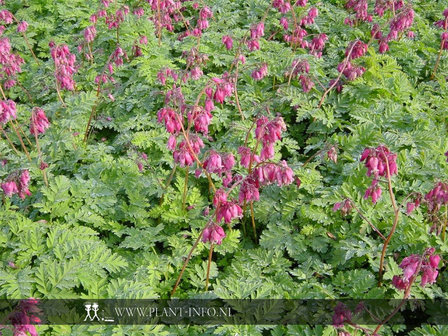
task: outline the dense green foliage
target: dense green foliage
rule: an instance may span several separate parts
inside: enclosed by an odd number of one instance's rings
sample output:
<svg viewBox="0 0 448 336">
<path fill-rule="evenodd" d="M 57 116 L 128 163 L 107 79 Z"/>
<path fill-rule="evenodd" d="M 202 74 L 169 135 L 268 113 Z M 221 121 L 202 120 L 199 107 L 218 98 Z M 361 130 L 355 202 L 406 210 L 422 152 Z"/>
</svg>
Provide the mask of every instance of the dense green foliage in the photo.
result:
<svg viewBox="0 0 448 336">
<path fill-rule="evenodd" d="M 448 255 L 448 244 L 430 230 L 431 224 L 423 206 L 408 216 L 403 210 L 386 254 L 384 285 L 376 286 L 383 241 L 355 210 L 346 216 L 332 210 L 334 204 L 349 197 L 363 213 L 386 236 L 392 227 L 393 211 L 386 189 L 376 205 L 362 197 L 371 180 L 359 158 L 364 148 L 385 145 L 397 155 L 398 174 L 392 178 L 394 192 L 399 204 L 412 192 L 428 193 L 436 182 L 448 179 L 448 164 L 444 155 L 448 148 L 446 137 L 448 117 L 448 63 L 444 52 L 435 79 L 430 79 L 440 46 L 440 30 L 432 24 L 442 17 L 445 1 L 413 0 L 415 39 L 404 37 L 390 43 L 390 51 L 381 55 L 376 44 L 370 45 L 366 54 L 353 62 L 366 68 L 364 75 L 345 85 L 341 94 L 332 89 L 319 109 L 319 102 L 330 80 L 338 76 L 337 68 L 349 43 L 357 38 L 370 41 L 370 26 L 364 22 L 352 27 L 343 24 L 347 11 L 342 0 L 310 1 L 320 12 L 308 33 L 327 33 L 328 39 L 321 59 L 311 55 L 303 48 L 291 48 L 277 33 L 281 14 L 266 0 L 208 0 L 214 16 L 200 39 L 199 52 L 209 55 L 202 79 L 187 82 L 182 88 L 186 100 L 192 104 L 209 79 L 229 70 L 236 51 L 226 49 L 220 40 L 224 34 L 232 35 L 235 44 L 265 15 L 266 36 L 260 40 L 261 50 L 245 51 L 247 63 L 239 68 L 238 91 L 243 121 L 235 104 L 216 104 L 210 127 L 211 140 L 204 139 L 205 146 L 236 153 L 252 124 L 253 117 L 260 114 L 282 115 L 288 129 L 276 147 L 276 159 L 285 158 L 302 185 L 266 186 L 254 206 L 257 240 L 253 235 L 249 209 L 240 221 L 235 221 L 221 245 L 215 246 L 208 291 L 204 292 L 209 244 L 199 242 L 175 295 L 181 298 L 401 298 L 404 294 L 391 285 L 392 277 L 403 272 L 398 266 L 403 258 L 432 246 L 444 260 Z M 184 208 L 185 168 L 177 168 L 170 181 L 174 160 L 166 145 L 169 135 L 157 120 L 157 111 L 164 106 L 164 88 L 156 78 L 162 68 L 184 69 L 185 61 L 180 54 L 198 44 L 198 39 L 190 36 L 179 42 L 176 34 L 163 30 L 160 45 L 154 24 L 146 17 L 152 13 L 146 2 L 130 1 L 131 12 L 119 28 L 120 47 L 130 56 L 114 73 L 115 83 L 105 84 L 98 98 L 95 77 L 101 73 L 116 45 L 116 32 L 98 20 L 98 34 L 92 45 L 94 59 L 92 63 L 75 49 L 83 40 L 83 29 L 90 25 L 89 18 L 101 5 L 95 1 L 10 0 L 4 6 L 20 20 L 28 21 L 27 37 L 40 63 L 35 62 L 20 34 L 12 26 L 5 31 L 13 47 L 25 60 L 17 85 L 5 92 L 17 105 L 17 120 L 27 135 L 32 106 L 42 107 L 52 124 L 39 140 L 49 185 L 45 185 L 35 146 L 28 161 L 14 132 L 6 130 L 21 154 L 17 155 L 3 136 L 0 142 L 0 158 L 8 161 L 0 167 L 0 182 L 20 168 L 31 171 L 30 197 L 4 197 L 0 209 L 0 298 L 169 298 L 184 260 L 206 222 L 203 212 L 213 198 L 205 178 L 196 179 L 191 168 Z M 335 327 L 279 326 L 39 326 L 39 335 L 296 335 L 337 336 Z M 76 91 L 61 91 L 66 107 L 58 99 L 49 42 L 65 43 L 77 57 Z M 419 298 L 448 297 L 448 274 L 442 260 L 437 282 L 428 287 L 412 286 L 411 297 Z M 306 94 L 298 81 L 284 76 L 297 56 L 308 60 L 315 87 Z M 448 335 L 448 327 L 427 326 L 410 331 L 410 335 Z M 268 75 L 258 82 L 249 75 L 262 63 L 268 63 Z M 148 44 L 142 46 L 142 57 L 133 57 L 132 47 L 142 34 L 147 36 Z M 87 144 L 82 141 L 92 109 L 97 109 Z M 326 157 L 328 145 L 338 148 L 337 164 Z M 405 325 L 382 328 L 381 335 L 407 330 Z M 184 16 L 194 22 L 196 13 L 186 1 Z M 146 10 L 141 19 L 131 13 L 139 5 Z M 137 162 L 145 165 L 140 172 Z"/>
</svg>

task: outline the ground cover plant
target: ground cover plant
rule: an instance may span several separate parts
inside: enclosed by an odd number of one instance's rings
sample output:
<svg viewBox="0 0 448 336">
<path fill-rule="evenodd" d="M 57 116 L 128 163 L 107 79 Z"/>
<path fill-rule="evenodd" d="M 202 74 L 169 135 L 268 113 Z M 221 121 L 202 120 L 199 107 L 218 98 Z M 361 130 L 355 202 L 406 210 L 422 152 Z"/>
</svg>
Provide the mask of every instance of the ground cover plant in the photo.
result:
<svg viewBox="0 0 448 336">
<path fill-rule="evenodd" d="M 272 0 L 148 1 L 94 0 L 0 0 L 0 299 L 120 298 L 327 299 L 447 299 L 448 145 L 446 140 L 448 109 L 448 6 L 445 1 L 401 0 Z M 335 308 L 332 325 L 232 325 L 210 326 L 120 325 L 113 326 L 63 325 L 34 325 L 27 315 L 34 305 L 32 299 L 2 332 L 11 335 L 448 335 L 447 325 L 409 326 L 399 307 L 391 313 L 399 322 L 387 325 L 387 316 L 374 325 L 359 325 L 351 321 L 352 312 L 341 304 Z"/>
</svg>

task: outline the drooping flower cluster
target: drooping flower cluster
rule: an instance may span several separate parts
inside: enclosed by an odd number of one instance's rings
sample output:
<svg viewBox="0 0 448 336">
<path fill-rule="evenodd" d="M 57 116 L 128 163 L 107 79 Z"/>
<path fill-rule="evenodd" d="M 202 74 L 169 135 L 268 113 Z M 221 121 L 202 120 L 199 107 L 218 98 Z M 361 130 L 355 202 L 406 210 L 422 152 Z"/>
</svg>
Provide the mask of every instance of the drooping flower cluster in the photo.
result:
<svg viewBox="0 0 448 336">
<path fill-rule="evenodd" d="M 26 31 L 28 27 L 28 23 L 25 21 L 20 21 L 22 22 L 18 23 L 17 30 L 17 32 L 21 33 L 26 32 Z"/>
<path fill-rule="evenodd" d="M 202 36 L 202 32 L 209 27 L 209 23 L 208 19 L 212 18 L 213 17 L 213 13 L 209 7 L 205 6 L 199 11 L 199 19 L 197 20 L 196 27 L 192 30 L 191 34 L 198 37 Z"/>
<path fill-rule="evenodd" d="M 210 100 L 213 96 L 213 100 L 218 103 L 224 103 L 224 100 L 232 95 L 234 91 L 234 87 L 233 80 L 227 73 L 224 73 L 221 79 L 216 77 L 212 78 L 213 82 L 216 84 L 216 88 L 214 92 L 211 88 L 206 89 L 206 94 Z"/>
<path fill-rule="evenodd" d="M 95 38 L 97 33 L 96 26 L 94 25 L 90 26 L 88 26 L 84 31 L 84 38 L 87 43 L 92 43 Z"/>
<path fill-rule="evenodd" d="M 251 73 L 251 77 L 255 80 L 260 80 L 264 78 L 267 74 L 268 70 L 267 68 L 267 64 L 265 63 L 259 68 L 255 70 Z"/>
<path fill-rule="evenodd" d="M 216 209 L 216 222 L 219 224 L 223 219 L 226 224 L 230 224 L 233 219 L 242 217 L 242 208 L 238 205 L 236 201 L 228 200 L 227 198 L 227 194 L 224 190 L 220 189 L 216 191 L 213 201 L 213 204 Z"/>
<path fill-rule="evenodd" d="M 379 146 L 376 148 L 366 148 L 363 152 L 360 161 L 365 161 L 365 166 L 367 169 L 367 176 L 373 176 L 372 184 L 366 191 L 364 196 L 365 200 L 371 197 L 373 203 L 375 204 L 380 197 L 382 192 L 382 190 L 379 184 L 379 177 L 382 176 L 390 177 L 398 173 L 397 167 L 396 160 L 397 155 L 390 152 L 388 148 L 384 146 Z"/>
<path fill-rule="evenodd" d="M 289 1 L 279 0 L 274 0 L 272 6 L 281 12 L 283 14 L 284 14 L 290 11 L 291 7 L 291 5 Z"/>
<path fill-rule="evenodd" d="M 28 195 L 29 197 L 32 193 L 28 190 L 30 179 L 30 175 L 28 170 L 24 170 L 20 172 L 15 172 L 8 176 L 5 182 L 0 185 L 4 193 L 8 198 L 15 194 L 18 194 L 20 198 L 24 199 Z"/>
<path fill-rule="evenodd" d="M 10 24 L 13 23 L 14 19 L 13 14 L 7 10 L 5 9 L 4 9 L 0 11 L 0 21 L 1 21 L 6 24 Z"/>
<path fill-rule="evenodd" d="M 308 92 L 314 87 L 314 83 L 311 78 L 306 74 L 308 74 L 310 70 L 310 66 L 307 60 L 304 60 L 296 59 L 292 62 L 291 69 L 285 73 L 285 76 L 292 78 L 293 77 L 298 77 L 299 81 L 301 82 L 302 88 L 304 92 Z"/>
<path fill-rule="evenodd" d="M 412 26 L 414 19 L 415 14 L 411 6 L 407 6 L 403 7 L 391 21 L 389 27 L 390 25 L 390 30 L 387 36 L 387 40 L 389 41 L 398 39 L 400 33 L 404 32 Z"/>
<path fill-rule="evenodd" d="M 58 83 L 61 89 L 66 89 L 72 92 L 75 88 L 75 83 L 73 79 L 73 76 L 76 71 L 75 65 L 76 57 L 74 54 L 71 54 L 67 45 L 60 45 L 56 46 L 52 41 L 50 44 L 51 51 L 51 55 L 54 61 L 55 65 L 55 76 Z"/>
<path fill-rule="evenodd" d="M 305 48 L 309 50 L 311 54 L 319 58 L 322 56 L 322 52 L 328 39 L 327 35 L 325 33 L 317 34 L 310 42 L 304 39 L 308 34 L 305 27 L 314 23 L 316 18 L 318 15 L 318 9 L 314 7 L 311 7 L 305 16 L 304 15 L 298 23 L 294 13 L 290 16 L 292 16 L 290 20 L 285 16 L 281 17 L 279 22 L 285 32 L 283 36 L 283 41 L 291 43 L 292 46 L 300 46 L 301 48 Z M 292 5 L 289 1 L 277 0 L 273 2 L 273 7 L 277 9 L 280 13 L 285 14 L 291 11 L 291 6 L 297 6 L 305 7 L 307 3 L 307 0 L 301 0 L 297 1 Z M 301 81 L 309 82 L 310 81 L 306 78 Z M 292 31 L 288 32 L 291 25 L 293 27 Z M 311 88 L 314 84 L 312 85 L 307 86 Z"/>
<path fill-rule="evenodd" d="M 350 213 L 353 207 L 352 202 L 350 199 L 346 199 L 343 201 L 335 203 L 333 207 L 333 211 L 337 211 L 340 210 L 343 216 L 345 216 L 349 213 Z"/>
<path fill-rule="evenodd" d="M 410 5 L 404 6 L 402 1 L 392 1 L 384 2 L 380 5 L 377 0 L 377 5 L 375 9 L 379 16 L 382 16 L 385 10 L 389 10 L 393 11 L 394 15 L 389 24 L 389 31 L 387 35 L 383 34 L 378 24 L 374 24 L 371 31 L 371 36 L 378 41 L 380 54 L 389 51 L 389 42 L 396 40 L 404 33 L 408 30 L 408 37 L 412 38 L 414 34 L 410 29 L 413 23 L 414 17 L 414 11 Z"/>
<path fill-rule="evenodd" d="M 417 193 L 415 198 L 414 201 L 410 202 L 407 202 L 406 207 L 406 212 L 409 216 L 417 207 L 419 207 L 421 202 L 422 196 L 420 193 Z"/>
<path fill-rule="evenodd" d="M 102 16 L 99 14 L 104 14 L 105 12 L 104 18 L 105 16 L 105 22 L 109 30 L 110 29 L 118 29 L 120 25 L 125 19 L 125 18 L 129 13 L 130 11 L 128 6 L 124 4 L 124 6 L 115 11 L 115 13 L 108 13 L 104 10 L 99 12 L 97 16 Z M 107 8 L 107 6 L 104 7 Z"/>
<path fill-rule="evenodd" d="M 278 116 L 271 120 L 264 116 L 262 116 L 257 119 L 256 124 L 255 135 L 257 140 L 261 142 L 262 148 L 260 154 L 260 158 L 262 161 L 267 160 L 273 158 L 274 154 L 274 145 L 277 141 L 281 139 L 282 132 L 286 130 L 286 125 L 282 117 Z"/>
<path fill-rule="evenodd" d="M 434 255 L 435 249 L 433 248 L 427 248 L 422 257 L 421 255 L 413 254 L 403 259 L 399 266 L 403 271 L 403 276 L 394 275 L 392 282 L 395 287 L 400 290 L 406 290 L 411 282 L 411 279 L 421 274 L 421 282 L 420 284 L 422 288 L 427 284 L 433 284 L 436 280 L 438 273 L 438 266 L 441 259 L 439 255 Z"/>
<path fill-rule="evenodd" d="M 393 12 L 401 9 L 404 5 L 404 1 L 402 0 L 376 0 L 374 10 L 376 14 L 380 17 L 384 15 L 386 11 L 390 11 Z"/>
<path fill-rule="evenodd" d="M 204 169 L 205 169 L 210 173 L 220 174 L 230 172 L 235 164 L 235 160 L 233 154 L 229 153 L 219 153 L 214 150 L 209 150 L 208 157 L 204 160 L 203 165 Z"/>
<path fill-rule="evenodd" d="M 347 48 L 345 53 L 346 57 L 343 62 L 339 63 L 337 67 L 338 72 L 342 73 L 347 79 L 347 80 L 352 81 L 359 77 L 363 75 L 365 71 L 365 67 L 354 65 L 351 60 L 361 57 L 366 53 L 367 49 L 367 45 L 358 39 L 357 41 L 351 42 Z"/>
<path fill-rule="evenodd" d="M 49 128 L 50 124 L 49 120 L 47 118 L 43 109 L 37 107 L 33 109 L 31 118 L 30 119 L 31 123 L 30 124 L 30 130 L 31 134 L 43 134 Z"/>
<path fill-rule="evenodd" d="M 306 16 L 303 17 L 300 24 L 303 26 L 305 26 L 313 24 L 318 15 L 318 9 L 315 7 L 311 7 L 313 8 L 310 8 Z"/>
<path fill-rule="evenodd" d="M 328 159 L 334 162 L 335 163 L 337 163 L 338 155 L 338 154 L 337 150 L 335 146 L 331 146 L 329 150 L 327 151 L 327 155 Z"/>
<path fill-rule="evenodd" d="M 322 56 L 322 52 L 325 46 L 326 41 L 328 40 L 328 36 L 324 33 L 322 33 L 313 38 L 311 42 L 307 45 L 309 50 L 310 50 L 310 54 L 311 54 L 319 58 Z"/>
<path fill-rule="evenodd" d="M 174 23 L 180 21 L 181 18 L 178 12 L 181 8 L 181 1 L 165 0 L 148 0 L 154 15 L 151 19 L 154 23 L 156 28 L 156 31 L 162 28 L 164 28 L 170 32 L 174 31 Z"/>
<path fill-rule="evenodd" d="M 253 24 L 251 28 L 250 29 L 250 38 L 247 42 L 247 45 L 250 51 L 259 50 L 260 48 L 259 40 L 263 35 L 264 37 L 264 31 L 265 25 L 264 27 L 264 22 L 260 22 L 256 24 Z"/>
<path fill-rule="evenodd" d="M 204 230 L 202 236 L 202 240 L 204 243 L 207 242 L 220 245 L 222 241 L 226 236 L 225 232 L 221 226 L 212 222 L 210 222 Z"/>
<path fill-rule="evenodd" d="M 350 61 L 346 60 L 343 61 L 343 62 L 338 65 L 337 70 L 343 74 L 347 79 L 347 80 L 352 81 L 359 77 L 363 75 L 366 70 L 364 67 L 360 66 L 353 65 Z"/>
<path fill-rule="evenodd" d="M 344 23 L 348 25 L 353 26 L 358 21 L 372 22 L 372 15 L 368 13 L 368 4 L 367 0 L 350 0 L 345 4 L 346 8 L 351 10 L 354 12 L 355 18 L 355 19 L 348 17 L 344 20 Z"/>
<path fill-rule="evenodd" d="M 143 55 L 142 48 L 143 45 L 147 45 L 148 43 L 148 41 L 147 36 L 144 35 L 139 38 L 139 39 L 135 41 L 133 47 L 133 51 L 134 57 L 139 57 Z"/>
<path fill-rule="evenodd" d="M 8 121 L 12 119 L 16 119 L 16 105 L 14 101 L 10 100 L 0 100 L 0 124 L 6 124 Z"/>
<path fill-rule="evenodd" d="M 445 9 L 443 13 L 444 19 L 439 20 L 434 24 L 438 27 L 443 29 L 445 31 L 441 33 L 441 46 L 442 50 L 448 50 L 448 8 L 446 9 Z"/>
<path fill-rule="evenodd" d="M 160 110 L 159 110 L 157 114 L 158 118 L 158 122 L 162 123 L 163 122 L 164 122 L 167 132 L 174 134 L 180 132 L 181 128 L 181 125 L 179 119 L 180 119 L 179 115 L 171 108 L 165 107 Z"/>
<path fill-rule="evenodd" d="M 0 75 L 0 79 L 4 81 L 4 88 L 10 88 L 16 84 L 15 78 L 17 74 L 21 72 L 21 66 L 25 61 L 17 54 L 13 54 L 9 39 L 5 37 L 2 38 L 0 38 L 0 62 L 1 68 Z"/>
<path fill-rule="evenodd" d="M 352 313 L 348 307 L 344 304 L 342 302 L 338 302 L 334 309 L 334 313 L 332 317 L 332 325 L 337 328 L 339 328 L 343 327 L 345 322 L 350 322 L 352 318 Z"/>
<path fill-rule="evenodd" d="M 205 65 L 208 60 L 208 55 L 199 52 L 199 51 L 196 47 L 192 47 L 189 51 L 184 51 L 182 55 L 186 60 L 186 70 L 181 73 L 181 80 L 185 83 L 190 78 L 194 80 L 197 80 L 202 77 L 203 73 L 201 67 Z"/>
<path fill-rule="evenodd" d="M 14 311 L 10 314 L 9 319 L 11 321 L 13 334 L 16 336 L 24 336 L 29 334 L 31 336 L 38 336 L 38 334 L 35 325 L 41 323 L 41 318 L 40 320 L 39 315 L 42 311 L 38 306 L 38 299 L 30 298 L 25 300 L 21 300 Z M 0 326 L 0 334 L 2 328 L 5 328 L 5 326 Z"/>
<path fill-rule="evenodd" d="M 266 163 L 261 165 L 254 169 L 253 175 L 257 180 L 260 185 L 269 185 L 275 183 L 280 187 L 291 184 L 294 180 L 294 174 L 291 168 L 287 164 L 283 159 L 280 163 Z"/>
<path fill-rule="evenodd" d="M 438 182 L 432 190 L 425 195 L 425 200 L 426 202 L 428 207 L 428 211 L 431 213 L 435 213 L 439 211 L 442 205 L 444 205 L 448 204 L 448 184 L 442 182 Z"/>
<path fill-rule="evenodd" d="M 354 41 L 350 43 L 351 44 L 347 47 L 345 55 L 347 56 L 349 60 L 352 60 L 361 57 L 366 53 L 368 46 L 363 42 L 359 40 Z"/>
<path fill-rule="evenodd" d="M 222 42 L 225 46 L 227 50 L 229 50 L 233 48 L 233 41 L 232 37 L 228 35 L 224 35 L 222 38 Z"/>
</svg>

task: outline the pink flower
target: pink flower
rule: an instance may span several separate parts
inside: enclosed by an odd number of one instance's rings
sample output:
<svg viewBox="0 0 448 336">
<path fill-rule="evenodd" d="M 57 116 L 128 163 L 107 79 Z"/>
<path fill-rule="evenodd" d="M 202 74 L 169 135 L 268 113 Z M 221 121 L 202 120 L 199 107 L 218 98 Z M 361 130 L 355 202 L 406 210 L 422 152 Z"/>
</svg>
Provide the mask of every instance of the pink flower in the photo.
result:
<svg viewBox="0 0 448 336">
<path fill-rule="evenodd" d="M 385 40 L 381 40 L 379 44 L 379 51 L 380 53 L 384 53 L 388 51 L 389 49 L 389 45 Z"/>
<path fill-rule="evenodd" d="M 191 148 L 195 154 L 199 154 L 201 149 L 204 148 L 204 144 L 201 138 L 198 136 L 194 134 L 190 134 L 189 139 L 190 144 Z M 181 144 L 185 142 L 187 141 L 183 141 Z"/>
<path fill-rule="evenodd" d="M 225 46 L 227 50 L 228 50 L 232 49 L 233 45 L 233 41 L 232 38 L 228 35 L 226 35 L 222 37 L 222 42 Z"/>
<path fill-rule="evenodd" d="M 166 108 L 164 108 L 160 109 L 157 114 L 158 118 L 158 122 L 160 123 L 164 122 L 165 124 L 166 129 L 169 133 L 174 134 L 180 131 L 181 129 L 181 125 L 178 119 L 178 115 L 173 109 L 164 107 Z"/>
<path fill-rule="evenodd" d="M 235 159 L 232 153 L 225 153 L 221 155 L 222 162 L 224 170 L 230 172 L 234 166 L 235 164 Z"/>
<path fill-rule="evenodd" d="M 0 21 L 2 21 L 7 24 L 9 24 L 13 23 L 13 14 L 7 10 L 5 9 L 0 11 Z"/>
<path fill-rule="evenodd" d="M 401 290 L 405 290 L 408 284 L 402 277 L 395 275 L 392 280 L 392 284 L 398 289 Z"/>
<path fill-rule="evenodd" d="M 28 27 L 28 23 L 26 21 L 22 21 L 18 24 L 17 28 L 17 32 L 22 33 L 26 31 Z"/>
<path fill-rule="evenodd" d="M 199 14 L 200 18 L 204 20 L 213 17 L 213 13 L 210 9 L 210 8 L 206 6 L 201 9 Z"/>
<path fill-rule="evenodd" d="M 260 49 L 260 45 L 258 40 L 254 39 L 250 39 L 252 40 L 248 40 L 247 45 L 250 51 L 258 50 Z"/>
<path fill-rule="evenodd" d="M 133 12 L 133 14 L 137 16 L 138 17 L 142 17 L 144 14 L 144 9 L 140 7 L 136 8 Z"/>
<path fill-rule="evenodd" d="M 428 209 L 430 213 L 434 213 L 438 211 L 442 205 L 448 204 L 448 184 L 442 182 L 438 182 L 432 190 L 425 195 L 425 200 L 428 207 Z"/>
<path fill-rule="evenodd" d="M 408 215 L 412 213 L 413 212 L 415 208 L 415 204 L 412 202 L 408 202 L 406 206 L 406 210 L 407 208 L 406 212 Z"/>
<path fill-rule="evenodd" d="M 242 204 L 246 202 L 258 201 L 260 196 L 259 191 L 259 184 L 257 180 L 253 177 L 249 176 L 244 179 L 244 180 L 241 185 L 240 191 L 239 194 L 239 203 Z"/>
<path fill-rule="evenodd" d="M 213 200 L 213 204 L 215 207 L 216 208 L 221 204 L 227 202 L 227 193 L 222 189 L 218 189 L 215 193 Z"/>
<path fill-rule="evenodd" d="M 88 43 L 92 42 L 95 38 L 97 31 L 96 32 L 96 27 L 94 25 L 87 27 L 84 31 L 84 37 L 87 43 Z"/>
<path fill-rule="evenodd" d="M 253 71 L 251 75 L 251 77 L 255 80 L 260 80 L 264 78 L 267 74 L 267 64 L 263 64 L 259 69 Z"/>
<path fill-rule="evenodd" d="M 190 166 L 192 165 L 194 161 L 194 157 L 192 153 L 188 148 L 186 143 L 185 142 L 181 142 L 178 149 L 177 150 L 173 152 L 173 157 L 174 159 L 181 167 Z"/>
<path fill-rule="evenodd" d="M 337 328 L 339 327 L 343 327 L 345 322 L 350 322 L 350 321 L 352 317 L 352 313 L 351 312 L 346 305 L 340 302 L 338 302 L 338 303 L 334 309 L 334 313 L 332 319 L 333 322 L 332 325 Z"/>
<path fill-rule="evenodd" d="M 234 219 L 242 216 L 242 211 L 241 207 L 237 204 L 233 202 L 222 202 L 219 207 L 216 211 L 216 215 L 217 221 L 219 224 L 224 218 L 224 222 L 228 224 Z"/>
<path fill-rule="evenodd" d="M 38 108 L 34 108 L 32 114 L 31 119 L 30 130 L 31 134 L 43 134 L 49 128 L 50 124 L 50 123 L 47 118 L 43 109 L 36 107 Z"/>
<path fill-rule="evenodd" d="M 206 228 L 204 230 L 202 236 L 202 240 L 204 243 L 207 242 L 212 242 L 210 243 L 221 245 L 222 241 L 226 236 L 226 235 L 222 227 L 216 224 L 212 223 L 213 224 L 208 224 Z"/>
<path fill-rule="evenodd" d="M 409 284 L 411 279 L 415 279 L 419 272 L 421 275 L 421 286 L 423 287 L 427 284 L 433 284 L 436 280 L 438 273 L 438 267 L 440 260 L 440 256 L 434 254 L 435 248 L 427 248 L 423 256 L 418 255 L 414 254 L 408 257 L 404 258 L 400 266 L 403 270 L 403 275 L 400 277 L 395 275 L 393 279 L 393 284 L 396 288 L 401 290 L 405 290 Z"/>
<path fill-rule="evenodd" d="M 283 30 L 288 30 L 289 26 L 289 25 L 288 21 L 286 17 L 282 17 L 280 20 L 280 25 L 285 29 Z"/>
<path fill-rule="evenodd" d="M 321 53 L 318 53 L 318 52 L 323 50 L 325 46 L 325 42 L 329 39 L 328 38 L 326 34 L 318 34 L 317 36 L 313 38 L 310 45 L 308 46 L 312 54 L 318 57 L 320 57 Z"/>
<path fill-rule="evenodd" d="M 14 194 L 18 193 L 18 187 L 16 183 L 17 182 L 11 181 L 0 184 L 2 189 L 3 189 L 3 191 L 7 197 L 11 197 Z"/>
<path fill-rule="evenodd" d="M 16 105 L 14 101 L 10 100 L 5 100 L 7 101 L 0 101 L 0 123 L 5 124 L 10 120 L 12 119 L 16 119 Z"/>
<path fill-rule="evenodd" d="M 172 151 L 174 151 L 176 148 L 177 144 L 176 137 L 175 135 L 171 135 L 169 138 L 167 145 L 167 148 L 171 150 Z"/>
<path fill-rule="evenodd" d="M 352 207 L 353 209 L 352 202 L 348 199 L 345 200 L 334 204 L 333 211 L 337 211 L 340 210 L 343 216 L 345 216 L 352 211 Z"/>
<path fill-rule="evenodd" d="M 261 22 L 260 23 L 253 25 L 250 30 L 251 34 L 251 39 L 255 40 L 263 36 L 264 36 L 264 24 L 265 23 Z"/>
<path fill-rule="evenodd" d="M 313 88 L 315 84 L 314 83 L 309 76 L 304 75 L 300 75 L 299 77 L 300 83 L 301 81 L 302 88 L 305 93 L 309 92 Z"/>
<path fill-rule="evenodd" d="M 327 152 L 327 156 L 329 160 L 334 161 L 332 162 L 337 163 L 337 159 L 338 157 L 337 151 L 335 146 L 332 146 Z"/>
<path fill-rule="evenodd" d="M 437 255 L 431 255 L 429 258 L 430 262 L 430 266 L 434 268 L 437 268 L 440 261 L 441 257 Z"/>
<path fill-rule="evenodd" d="M 353 42 L 347 47 L 345 55 L 348 56 L 350 54 L 349 59 L 354 59 L 358 58 L 362 56 L 366 53 L 368 47 L 366 46 L 368 45 L 363 42 L 358 40 Z M 350 49 L 351 51 L 351 55 L 350 53 Z"/>
<path fill-rule="evenodd" d="M 204 168 L 205 169 L 210 173 L 219 173 L 221 172 L 223 168 L 221 156 L 216 152 L 213 150 L 211 150 L 208 157 L 204 160 L 203 164 Z"/>
<path fill-rule="evenodd" d="M 51 55 L 54 61 L 55 65 L 55 76 L 58 83 L 61 89 L 65 89 L 73 91 L 75 83 L 73 79 L 73 75 L 76 71 L 75 65 L 76 57 L 74 54 L 71 54 L 67 45 L 56 46 L 52 43 L 51 51 Z"/>
<path fill-rule="evenodd" d="M 251 151 L 248 147 L 245 147 L 241 146 L 240 148 L 239 146 L 238 152 L 240 155 L 241 156 L 240 163 L 243 167 L 248 168 L 249 168 L 249 166 L 251 158 L 252 158 L 252 163 L 256 163 L 255 164 L 260 162 L 260 157 L 259 159 L 258 155 L 253 155 Z"/>
<path fill-rule="evenodd" d="M 273 3 L 273 7 L 278 9 L 282 14 L 286 13 L 291 10 L 291 5 L 288 1 L 280 0 L 274 0 Z"/>
<path fill-rule="evenodd" d="M 307 3 L 308 0 L 299 0 L 297 1 L 296 1 L 295 5 L 298 6 L 305 7 Z"/>
<path fill-rule="evenodd" d="M 397 174 L 397 166 L 396 161 L 397 155 L 390 152 L 388 148 L 384 146 L 379 146 L 375 149 L 372 148 L 364 150 L 363 155 L 362 153 L 361 161 L 365 161 L 365 165 L 368 169 L 367 176 L 373 175 L 376 179 L 379 176 L 387 176 L 386 161 L 388 164 L 389 172 L 391 176 Z"/>
</svg>

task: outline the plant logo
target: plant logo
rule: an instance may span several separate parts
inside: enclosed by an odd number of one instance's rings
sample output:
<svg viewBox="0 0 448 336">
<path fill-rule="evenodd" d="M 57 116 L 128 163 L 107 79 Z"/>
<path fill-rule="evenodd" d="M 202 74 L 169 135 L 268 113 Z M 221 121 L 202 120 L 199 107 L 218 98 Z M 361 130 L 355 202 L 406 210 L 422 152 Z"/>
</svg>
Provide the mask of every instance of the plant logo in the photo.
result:
<svg viewBox="0 0 448 336">
<path fill-rule="evenodd" d="M 85 321 L 87 321 L 88 318 L 90 321 L 94 321 L 95 319 L 98 321 L 100 321 L 98 315 L 99 306 L 95 301 L 92 305 L 90 304 L 85 304 L 86 316 L 84 320 Z M 93 312 L 93 316 L 91 316 L 91 312 Z"/>
</svg>

